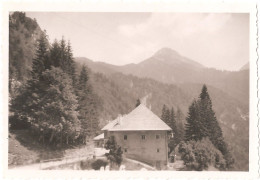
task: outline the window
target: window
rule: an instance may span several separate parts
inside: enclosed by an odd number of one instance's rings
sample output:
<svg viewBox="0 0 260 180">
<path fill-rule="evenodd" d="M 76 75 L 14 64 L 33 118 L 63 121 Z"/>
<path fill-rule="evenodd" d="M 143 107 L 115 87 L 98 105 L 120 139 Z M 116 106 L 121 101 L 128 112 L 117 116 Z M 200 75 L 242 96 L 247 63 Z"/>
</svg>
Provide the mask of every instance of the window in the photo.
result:
<svg viewBox="0 0 260 180">
<path fill-rule="evenodd" d="M 127 149 L 125 147 L 124 152 L 127 153 Z"/>
<path fill-rule="evenodd" d="M 127 140 L 127 135 L 124 135 L 124 140 Z"/>
<path fill-rule="evenodd" d="M 160 135 L 156 135 L 156 139 L 159 139 L 160 137 Z"/>
<path fill-rule="evenodd" d="M 159 147 L 158 149 L 157 147 L 157 153 L 161 152 L 160 151 Z"/>
<path fill-rule="evenodd" d="M 145 140 L 146 139 L 145 135 L 143 135 L 141 136 L 142 140 Z"/>
</svg>

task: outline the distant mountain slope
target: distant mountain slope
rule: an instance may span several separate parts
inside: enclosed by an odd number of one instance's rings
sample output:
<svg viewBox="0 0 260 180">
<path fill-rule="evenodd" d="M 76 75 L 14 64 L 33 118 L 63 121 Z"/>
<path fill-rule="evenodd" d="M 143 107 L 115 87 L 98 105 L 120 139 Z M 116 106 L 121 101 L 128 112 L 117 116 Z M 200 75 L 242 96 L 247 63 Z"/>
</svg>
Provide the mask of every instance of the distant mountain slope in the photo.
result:
<svg viewBox="0 0 260 180">
<path fill-rule="evenodd" d="M 248 62 L 240 68 L 240 71 L 247 70 L 249 70 L 249 62 Z"/>
<path fill-rule="evenodd" d="M 149 58 L 137 64 L 130 64 L 122 66 L 117 66 L 104 63 L 100 62 L 95 62 L 87 59 L 81 58 L 75 58 L 75 61 L 86 64 L 95 72 L 100 72 L 106 74 L 110 74 L 116 72 L 120 72 L 124 74 L 131 74 L 135 76 L 147 78 L 151 78 L 160 82 L 169 83 L 173 84 L 176 83 L 205 83 L 213 86 L 222 90 L 226 92 L 231 96 L 239 100 L 244 103 L 249 103 L 249 71 L 240 71 L 236 72 L 226 71 L 221 71 L 211 68 L 207 68 L 196 62 L 182 56 L 175 51 L 171 49 L 167 48 L 163 48 L 157 52 Z"/>
<path fill-rule="evenodd" d="M 36 47 L 37 40 L 43 32 L 37 23 L 37 21 L 32 19 L 28 17 L 26 17 L 25 13 L 19 12 L 15 12 L 9 15 L 9 79 L 13 79 L 21 81 L 26 80 L 30 75 L 31 65 L 34 54 Z"/>
<path fill-rule="evenodd" d="M 101 126 L 105 124 L 110 120 L 114 119 L 120 114 L 124 114 L 128 113 L 133 109 L 136 102 L 136 99 L 146 97 L 147 106 L 152 108 L 150 109 L 160 117 L 163 104 L 165 104 L 169 107 L 180 108 L 186 117 L 189 105 L 190 105 L 194 98 L 197 98 L 202 88 L 202 84 L 194 84 L 190 83 L 184 84 L 166 84 L 147 78 L 140 78 L 130 75 L 125 75 L 121 73 L 116 73 L 105 76 L 99 73 L 92 73 L 91 80 L 95 91 L 102 100 L 104 110 L 100 117 L 101 121 Z M 240 103 L 239 101 L 233 98 L 223 91 L 211 86 L 208 86 L 210 96 L 212 99 L 213 107 L 217 118 L 223 131 L 224 136 L 226 140 L 230 145 L 236 159 L 235 170 L 248 170 L 248 160 L 249 144 L 248 146 L 249 131 L 248 106 Z"/>
</svg>

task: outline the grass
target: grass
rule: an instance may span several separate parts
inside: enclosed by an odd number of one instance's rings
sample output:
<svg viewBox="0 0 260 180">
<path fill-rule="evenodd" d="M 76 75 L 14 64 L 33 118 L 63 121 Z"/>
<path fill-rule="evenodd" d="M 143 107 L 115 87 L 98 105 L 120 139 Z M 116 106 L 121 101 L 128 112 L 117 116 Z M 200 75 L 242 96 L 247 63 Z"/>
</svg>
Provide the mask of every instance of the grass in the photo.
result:
<svg viewBox="0 0 260 180">
<path fill-rule="evenodd" d="M 26 165 L 30 164 L 37 163 L 44 160 L 55 159 L 59 158 L 72 157 L 87 156 L 88 154 L 90 157 L 94 150 L 94 146 L 92 141 L 89 142 L 88 145 L 79 147 L 73 147 L 61 149 L 56 149 L 45 146 L 40 143 L 36 142 L 38 141 L 30 135 L 27 130 L 14 130 L 9 132 L 9 136 L 8 157 L 8 167 L 12 167 L 20 165 Z"/>
<path fill-rule="evenodd" d="M 8 156 L 8 163 L 9 167 L 12 166 L 20 165 L 24 165 L 33 163 L 41 161 L 40 160 L 39 153 L 35 151 L 30 148 L 28 148 L 21 143 L 17 138 L 18 135 L 18 137 L 24 132 L 18 131 L 16 135 L 16 133 L 10 133 L 9 136 Z"/>
</svg>

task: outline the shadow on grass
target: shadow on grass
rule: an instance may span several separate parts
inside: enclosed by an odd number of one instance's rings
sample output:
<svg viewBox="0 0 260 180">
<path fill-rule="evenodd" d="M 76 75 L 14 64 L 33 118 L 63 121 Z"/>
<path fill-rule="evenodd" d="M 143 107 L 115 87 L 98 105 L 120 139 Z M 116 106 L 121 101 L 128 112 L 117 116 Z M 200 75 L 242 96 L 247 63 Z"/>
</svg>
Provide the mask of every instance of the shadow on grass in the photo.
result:
<svg viewBox="0 0 260 180">
<path fill-rule="evenodd" d="M 61 158 L 64 156 L 64 153 L 67 148 L 59 148 L 52 146 L 44 145 L 38 142 L 35 137 L 34 137 L 30 134 L 28 130 L 10 130 L 10 134 L 12 134 L 15 139 L 23 146 L 29 150 L 36 152 L 38 155 L 38 160 L 37 161 L 50 159 Z"/>
</svg>

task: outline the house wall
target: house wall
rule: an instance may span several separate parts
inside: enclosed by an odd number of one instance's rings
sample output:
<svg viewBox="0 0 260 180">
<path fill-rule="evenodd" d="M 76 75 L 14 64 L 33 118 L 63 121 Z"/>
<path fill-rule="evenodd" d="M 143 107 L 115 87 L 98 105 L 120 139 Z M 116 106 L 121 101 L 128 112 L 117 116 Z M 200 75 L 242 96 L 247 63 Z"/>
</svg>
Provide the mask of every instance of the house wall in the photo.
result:
<svg viewBox="0 0 260 180">
<path fill-rule="evenodd" d="M 101 140 L 94 140 L 94 143 L 95 147 L 99 148 L 103 148 L 104 146 L 104 139 L 99 139 Z"/>
<path fill-rule="evenodd" d="M 123 152 L 123 156 L 142 161 L 152 165 L 160 169 L 167 165 L 168 157 L 168 142 L 167 131 L 117 131 L 113 132 L 109 131 L 105 133 L 105 138 L 107 138 L 111 136 L 114 136 L 116 141 L 119 146 L 121 146 Z M 123 135 L 127 135 L 127 139 L 125 140 Z M 145 139 L 142 139 L 142 135 L 145 135 Z M 156 139 L 156 135 L 159 135 L 159 139 Z M 157 152 L 157 149 L 159 149 L 159 152 Z"/>
</svg>

